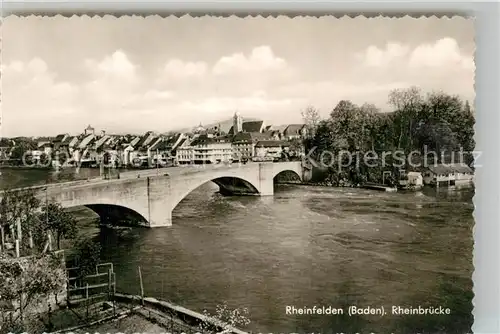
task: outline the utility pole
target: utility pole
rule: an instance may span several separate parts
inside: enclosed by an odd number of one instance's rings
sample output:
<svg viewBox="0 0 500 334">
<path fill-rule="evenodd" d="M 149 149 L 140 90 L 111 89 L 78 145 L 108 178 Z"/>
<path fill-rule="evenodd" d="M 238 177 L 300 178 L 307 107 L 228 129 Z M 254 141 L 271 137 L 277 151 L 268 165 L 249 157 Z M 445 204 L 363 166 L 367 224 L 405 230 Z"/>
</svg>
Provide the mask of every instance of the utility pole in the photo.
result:
<svg viewBox="0 0 500 334">
<path fill-rule="evenodd" d="M 48 226 L 48 181 L 46 181 L 45 194 L 45 200 L 46 216 L 46 226 Z"/>
<path fill-rule="evenodd" d="M 157 176 L 159 173 L 159 165 L 158 167 L 159 159 L 159 151 L 157 148 L 156 153 L 156 164 Z"/>
<path fill-rule="evenodd" d="M 49 225 L 48 212 L 48 180 L 46 180 L 45 195 L 45 206 L 46 212 L 45 217 L 46 229 Z M 49 251 L 52 251 L 51 238 L 50 231 L 47 232 L 48 242 L 48 247 Z"/>
</svg>

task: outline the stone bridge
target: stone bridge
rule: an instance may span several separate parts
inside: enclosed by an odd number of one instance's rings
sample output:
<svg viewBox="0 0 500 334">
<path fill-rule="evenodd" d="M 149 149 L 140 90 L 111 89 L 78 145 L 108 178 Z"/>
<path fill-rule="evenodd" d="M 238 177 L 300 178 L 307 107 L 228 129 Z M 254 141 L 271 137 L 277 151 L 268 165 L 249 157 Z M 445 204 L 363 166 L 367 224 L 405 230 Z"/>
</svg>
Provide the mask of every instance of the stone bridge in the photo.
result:
<svg viewBox="0 0 500 334">
<path fill-rule="evenodd" d="M 195 189 L 211 180 L 218 185 L 222 194 L 227 195 L 236 195 L 251 194 L 263 196 L 274 195 L 274 178 L 283 171 L 292 171 L 302 180 L 304 176 L 301 162 L 263 163 L 251 163 L 244 165 L 222 166 L 206 165 L 199 167 L 185 167 L 163 168 L 121 173 L 119 179 L 104 180 L 98 179 L 52 184 L 40 187 L 33 187 L 40 199 L 59 202 L 64 207 L 85 206 L 93 210 L 104 220 L 113 206 L 120 210 L 130 210 L 141 216 L 151 227 L 168 226 L 172 225 L 172 212 L 179 202 Z"/>
</svg>

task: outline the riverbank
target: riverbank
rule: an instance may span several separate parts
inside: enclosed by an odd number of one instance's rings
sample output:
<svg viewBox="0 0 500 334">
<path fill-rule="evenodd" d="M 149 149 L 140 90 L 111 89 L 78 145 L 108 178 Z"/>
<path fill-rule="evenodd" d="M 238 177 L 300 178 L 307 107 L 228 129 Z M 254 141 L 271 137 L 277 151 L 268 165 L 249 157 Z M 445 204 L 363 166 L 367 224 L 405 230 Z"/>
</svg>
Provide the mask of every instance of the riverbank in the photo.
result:
<svg viewBox="0 0 500 334">
<path fill-rule="evenodd" d="M 346 183 L 341 185 L 334 185 L 333 183 L 327 182 L 312 182 L 292 181 L 275 182 L 278 184 L 292 185 L 301 186 L 322 187 L 335 188 L 365 188 L 364 186 L 360 185 L 355 185 L 350 183 Z"/>
<path fill-rule="evenodd" d="M 357 187 L 352 185 L 338 186 L 333 185 L 332 183 L 322 182 L 312 182 L 292 181 L 279 181 L 275 183 L 278 184 L 288 185 L 305 186 L 323 187 L 342 188 L 360 188 L 362 187 Z"/>
<path fill-rule="evenodd" d="M 275 184 L 285 185 L 304 186 L 316 187 L 335 188 L 341 188 L 364 189 L 373 189 L 373 185 L 368 184 L 367 186 L 359 185 L 345 184 L 347 185 L 334 185 L 333 183 L 325 182 L 313 182 L 291 181 L 280 181 Z M 471 183 L 458 184 L 453 186 L 440 187 L 436 187 L 431 185 L 424 185 L 420 187 L 413 188 L 403 188 L 397 190 L 402 191 L 410 192 L 419 191 L 423 189 L 473 189 L 475 184 Z M 393 188 L 387 187 L 385 187 L 391 189 Z"/>
<path fill-rule="evenodd" d="M 56 169 L 50 166 L 34 166 L 14 165 L 0 165 L 0 170 L 4 169 L 8 170 L 12 169 L 13 170 L 54 170 Z"/>
</svg>

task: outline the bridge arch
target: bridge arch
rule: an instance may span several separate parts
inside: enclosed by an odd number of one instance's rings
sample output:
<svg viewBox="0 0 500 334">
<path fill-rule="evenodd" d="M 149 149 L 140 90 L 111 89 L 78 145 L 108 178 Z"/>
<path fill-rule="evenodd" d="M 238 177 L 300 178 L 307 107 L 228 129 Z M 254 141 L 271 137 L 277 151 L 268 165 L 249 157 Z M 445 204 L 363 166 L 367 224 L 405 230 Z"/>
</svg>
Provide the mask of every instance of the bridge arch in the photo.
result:
<svg viewBox="0 0 500 334">
<path fill-rule="evenodd" d="M 100 220 L 100 224 L 106 225 L 121 226 L 145 226 L 149 225 L 147 218 L 142 214 L 134 210 L 127 206 L 118 205 L 110 204 L 88 204 L 82 206 L 89 209 L 98 215 Z"/>
<path fill-rule="evenodd" d="M 88 194 L 87 196 L 82 196 L 76 199 L 74 198 L 66 198 L 62 196 L 49 199 L 58 202 L 65 208 L 84 207 L 91 210 L 98 215 L 103 224 L 115 222 L 116 220 L 120 226 L 120 221 L 131 220 L 137 221 L 139 226 L 145 226 L 149 225 L 149 213 L 147 209 L 147 205 L 145 201 L 131 201 L 127 198 L 118 196 L 114 197 L 109 196 L 96 196 L 92 194 Z"/>
<path fill-rule="evenodd" d="M 257 178 L 249 178 L 242 175 L 232 175 L 229 173 L 222 173 L 219 175 L 212 175 L 200 177 L 195 177 L 182 184 L 182 187 L 179 187 L 179 191 L 172 191 L 170 200 L 171 209 L 174 210 L 177 205 L 192 192 L 203 185 L 209 182 L 212 182 L 218 186 L 221 194 L 224 195 L 258 195 L 260 192 L 260 186 Z"/>
<path fill-rule="evenodd" d="M 279 175 L 284 173 L 287 172 L 297 176 L 300 181 L 303 181 L 304 177 L 303 176 L 303 170 L 301 164 L 296 162 L 286 162 L 288 163 L 273 164 L 273 180 Z"/>
</svg>

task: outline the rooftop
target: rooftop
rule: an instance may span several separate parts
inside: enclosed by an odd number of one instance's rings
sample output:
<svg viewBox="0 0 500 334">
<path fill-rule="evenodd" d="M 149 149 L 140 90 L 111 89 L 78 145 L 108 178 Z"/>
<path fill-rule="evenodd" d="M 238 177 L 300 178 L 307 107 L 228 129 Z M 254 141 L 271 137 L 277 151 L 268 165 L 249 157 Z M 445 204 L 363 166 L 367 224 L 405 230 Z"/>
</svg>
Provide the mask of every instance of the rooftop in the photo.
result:
<svg viewBox="0 0 500 334">
<path fill-rule="evenodd" d="M 455 163 L 451 164 L 440 164 L 429 166 L 428 167 L 429 170 L 436 174 L 440 174 L 459 173 L 473 173 L 473 170 L 467 165 L 463 163 Z"/>
<path fill-rule="evenodd" d="M 289 146 L 290 144 L 286 142 L 282 141 L 274 140 L 261 140 L 256 143 L 256 147 L 276 147 Z"/>
<path fill-rule="evenodd" d="M 191 144 L 191 146 L 203 145 L 219 143 L 230 143 L 230 140 L 226 137 L 209 137 L 206 135 L 201 135 L 195 139 Z"/>
<path fill-rule="evenodd" d="M 262 133 L 255 133 L 241 132 L 235 135 L 234 134 L 232 141 L 235 142 L 252 142 L 254 143 L 260 140 L 269 140 L 271 139 L 268 134 Z"/>
<path fill-rule="evenodd" d="M 302 124 L 291 124 L 286 127 L 286 129 L 282 132 L 286 135 L 300 135 L 300 132 L 304 127 L 306 125 Z"/>
</svg>

